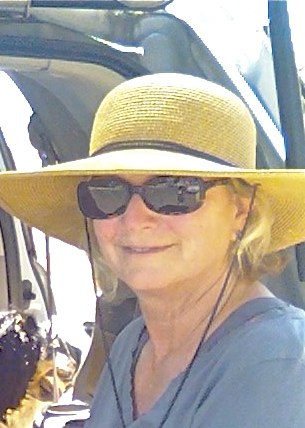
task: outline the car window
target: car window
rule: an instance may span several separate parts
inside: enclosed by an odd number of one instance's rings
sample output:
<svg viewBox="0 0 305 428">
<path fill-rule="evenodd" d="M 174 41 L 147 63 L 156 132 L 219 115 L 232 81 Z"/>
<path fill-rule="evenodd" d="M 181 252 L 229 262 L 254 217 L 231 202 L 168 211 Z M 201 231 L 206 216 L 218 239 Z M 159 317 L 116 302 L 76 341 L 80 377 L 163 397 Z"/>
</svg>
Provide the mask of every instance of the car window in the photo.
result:
<svg viewBox="0 0 305 428">
<path fill-rule="evenodd" d="M 61 336 L 66 338 L 77 347 L 84 349 L 89 345 L 89 339 L 83 328 L 83 322 L 94 321 L 95 309 L 95 298 L 91 278 L 90 266 L 85 253 L 55 239 L 50 239 L 52 278 L 52 289 L 54 296 L 57 315 L 54 320 Z M 32 145 L 29 138 L 28 127 L 33 112 L 27 101 L 13 81 L 4 73 L 0 73 L 0 89 L 7 99 L 10 99 L 10 105 L 0 104 L 0 126 L 4 135 L 6 143 L 10 150 L 17 170 L 41 168 L 41 160 L 36 149 Z M 35 229 L 31 229 L 35 247 L 35 260 L 46 271 L 46 249 L 45 235 Z M 3 244 L 0 235 L 0 306 L 7 309 L 7 288 L 5 280 L 5 263 Z M 4 275 L 4 280 L 1 279 Z"/>
</svg>

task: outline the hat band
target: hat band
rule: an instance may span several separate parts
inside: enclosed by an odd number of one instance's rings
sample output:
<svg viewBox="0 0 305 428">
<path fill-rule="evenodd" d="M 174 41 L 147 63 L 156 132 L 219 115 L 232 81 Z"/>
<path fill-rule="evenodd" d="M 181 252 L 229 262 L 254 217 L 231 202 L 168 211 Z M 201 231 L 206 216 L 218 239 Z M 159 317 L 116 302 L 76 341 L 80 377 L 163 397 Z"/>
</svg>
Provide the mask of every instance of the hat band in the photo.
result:
<svg viewBox="0 0 305 428">
<path fill-rule="evenodd" d="M 171 143 L 167 141 L 158 141 L 142 140 L 140 141 L 124 141 L 120 142 L 110 143 L 103 147 L 93 154 L 91 156 L 93 157 L 105 153 L 115 151 L 133 149 L 151 149 L 169 151 L 182 154 L 190 155 L 199 158 L 207 160 L 211 162 L 225 166 L 234 167 L 239 167 L 225 160 L 201 151 L 175 143 Z"/>
</svg>

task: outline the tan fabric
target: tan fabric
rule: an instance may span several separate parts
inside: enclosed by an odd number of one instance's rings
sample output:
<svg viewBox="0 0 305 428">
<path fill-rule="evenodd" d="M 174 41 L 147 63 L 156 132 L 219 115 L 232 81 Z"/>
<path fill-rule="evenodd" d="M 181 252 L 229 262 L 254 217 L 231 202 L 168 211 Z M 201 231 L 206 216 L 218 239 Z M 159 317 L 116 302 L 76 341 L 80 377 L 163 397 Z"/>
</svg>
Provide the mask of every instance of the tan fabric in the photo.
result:
<svg viewBox="0 0 305 428">
<path fill-rule="evenodd" d="M 131 80 L 115 88 L 104 100 L 97 112 L 90 142 L 90 155 L 94 154 L 104 147 L 111 143 L 124 141 L 160 141 L 176 143 L 180 143 L 189 148 L 199 150 L 226 160 L 233 165 L 245 168 L 255 168 L 255 126 L 249 112 L 240 99 L 225 89 L 208 81 L 183 75 L 172 75 L 167 80 L 161 75 L 154 75 L 136 80 Z"/>
</svg>

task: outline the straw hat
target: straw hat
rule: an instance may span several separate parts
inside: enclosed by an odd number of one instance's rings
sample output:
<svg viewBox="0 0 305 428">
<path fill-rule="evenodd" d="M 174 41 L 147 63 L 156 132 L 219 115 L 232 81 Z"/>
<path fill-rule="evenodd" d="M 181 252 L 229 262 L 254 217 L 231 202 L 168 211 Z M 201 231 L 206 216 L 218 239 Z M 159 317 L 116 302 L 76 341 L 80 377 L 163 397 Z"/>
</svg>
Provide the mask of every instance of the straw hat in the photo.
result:
<svg viewBox="0 0 305 428">
<path fill-rule="evenodd" d="M 263 192 L 270 202 L 275 218 L 269 252 L 275 251 L 305 240 L 305 172 L 298 170 L 255 170 L 256 137 L 255 126 L 249 111 L 240 99 L 227 90 L 211 82 L 192 76 L 162 73 L 132 79 L 119 85 L 106 96 L 98 110 L 94 121 L 90 144 L 90 158 L 51 166 L 34 172 L 4 172 L 0 174 L 0 206 L 26 223 L 43 231 L 47 234 L 79 247 L 84 245 L 84 220 L 78 208 L 76 188 L 80 182 L 94 176 L 109 174 L 132 174 L 187 175 L 207 177 L 240 177 L 251 183 L 259 183 L 258 192 Z"/>
</svg>

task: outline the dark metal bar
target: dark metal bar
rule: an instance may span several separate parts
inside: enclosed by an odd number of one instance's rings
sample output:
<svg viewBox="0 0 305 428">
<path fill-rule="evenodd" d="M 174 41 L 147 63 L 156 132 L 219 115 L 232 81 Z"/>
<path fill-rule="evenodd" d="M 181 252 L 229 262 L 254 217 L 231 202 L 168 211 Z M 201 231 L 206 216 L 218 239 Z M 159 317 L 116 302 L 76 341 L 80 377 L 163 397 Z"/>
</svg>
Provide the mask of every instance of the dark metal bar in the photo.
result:
<svg viewBox="0 0 305 428">
<path fill-rule="evenodd" d="M 71 8 L 76 9 L 74 8 L 81 9 L 126 9 L 127 7 L 121 4 L 115 0 L 31 0 L 31 7 L 54 8 Z"/>
<path fill-rule="evenodd" d="M 164 1 L 164 5 L 141 7 L 136 7 L 136 1 L 134 7 L 125 5 L 116 0 L 31 0 L 31 7 L 56 8 L 61 8 L 94 9 L 139 9 L 143 10 L 148 9 L 162 9 L 168 4 L 174 0 L 170 0 Z"/>
<path fill-rule="evenodd" d="M 287 6 L 287 1 L 268 0 L 270 25 L 270 33 L 274 66 L 275 77 L 281 125 L 286 147 L 286 168 L 305 168 L 305 148 L 304 125 L 301 98 L 300 84 L 296 66 L 294 53 L 291 36 Z"/>
<path fill-rule="evenodd" d="M 282 131 L 286 147 L 286 168 L 305 168 L 305 149 L 304 124 L 301 100 L 301 88 L 296 66 L 289 22 L 289 17 L 287 7 L 287 1 L 268 0 L 268 8 L 270 24 L 270 33 L 273 57 L 279 109 Z M 300 281 L 305 281 L 305 242 L 296 246 L 296 254 L 298 274 Z"/>
</svg>

